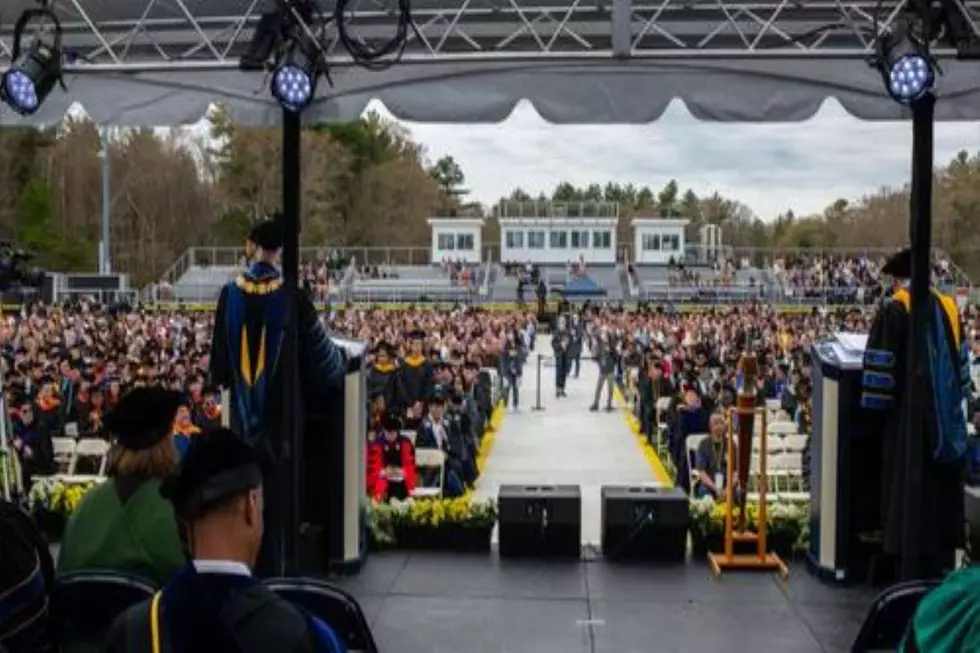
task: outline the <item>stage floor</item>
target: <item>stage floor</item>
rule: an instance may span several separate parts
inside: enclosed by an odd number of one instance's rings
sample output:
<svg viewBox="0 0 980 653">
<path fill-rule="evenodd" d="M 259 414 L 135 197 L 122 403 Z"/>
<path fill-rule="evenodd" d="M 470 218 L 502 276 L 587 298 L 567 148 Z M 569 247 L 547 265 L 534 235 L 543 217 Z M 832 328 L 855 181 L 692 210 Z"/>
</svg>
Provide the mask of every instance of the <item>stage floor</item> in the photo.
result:
<svg viewBox="0 0 980 653">
<path fill-rule="evenodd" d="M 357 596 L 369 619 L 381 652 L 421 653 L 707 653 L 735 648 L 760 653 L 847 652 L 876 593 L 868 588 L 833 588 L 820 584 L 798 563 L 785 583 L 773 575 L 731 572 L 714 581 L 703 561 L 667 567 L 590 562 L 516 561 L 485 555 L 392 552 L 372 555 L 358 576 L 334 581 Z"/>
</svg>

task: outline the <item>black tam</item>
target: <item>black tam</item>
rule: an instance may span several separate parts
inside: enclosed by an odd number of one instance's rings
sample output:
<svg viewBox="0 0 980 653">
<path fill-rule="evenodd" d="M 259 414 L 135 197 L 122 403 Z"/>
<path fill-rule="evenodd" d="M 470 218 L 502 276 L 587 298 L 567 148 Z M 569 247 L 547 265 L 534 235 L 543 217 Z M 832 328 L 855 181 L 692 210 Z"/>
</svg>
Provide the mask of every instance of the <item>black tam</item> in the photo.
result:
<svg viewBox="0 0 980 653">
<path fill-rule="evenodd" d="M 150 386 L 135 389 L 123 396 L 115 409 L 108 413 L 104 422 L 105 427 L 116 436 L 120 445 L 127 449 L 138 451 L 151 448 L 170 434 L 173 421 L 182 399 L 182 394 L 159 386 Z"/>
<path fill-rule="evenodd" d="M 281 249 L 283 245 L 283 234 L 282 225 L 279 220 L 266 220 L 255 225 L 249 235 L 249 240 L 263 250 L 273 251 Z"/>
<path fill-rule="evenodd" d="M 178 473 L 166 479 L 160 489 L 161 495 L 173 503 L 177 513 L 190 518 L 201 516 L 215 505 L 239 493 L 258 487 L 262 484 L 263 472 L 260 459 L 256 452 L 234 432 L 228 429 L 219 428 L 208 431 L 192 439 Z"/>
<path fill-rule="evenodd" d="M 911 278 L 912 254 L 910 248 L 904 248 L 889 258 L 881 270 L 883 274 L 902 279 L 906 279 Z"/>
</svg>

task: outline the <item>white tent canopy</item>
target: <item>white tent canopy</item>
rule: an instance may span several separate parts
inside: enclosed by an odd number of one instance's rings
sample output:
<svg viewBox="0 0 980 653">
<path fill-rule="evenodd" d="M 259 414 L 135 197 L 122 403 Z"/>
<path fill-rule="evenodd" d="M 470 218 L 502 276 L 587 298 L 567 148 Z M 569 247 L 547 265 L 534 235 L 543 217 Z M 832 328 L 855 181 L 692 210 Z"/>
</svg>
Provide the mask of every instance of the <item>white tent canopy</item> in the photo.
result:
<svg viewBox="0 0 980 653">
<path fill-rule="evenodd" d="M 898 119 L 904 111 L 886 96 L 879 74 L 866 62 L 873 51 L 874 32 L 890 28 L 903 3 L 859 0 L 714 0 L 664 0 L 644 6 L 640 0 L 583 3 L 579 0 L 413 0 L 413 21 L 421 38 L 412 31 L 404 60 L 383 72 L 354 67 L 329 24 L 323 31 L 334 85 L 320 84 L 317 102 L 303 114 L 311 122 L 352 119 L 360 115 L 372 99 L 378 99 L 399 119 L 421 122 L 497 122 L 506 118 L 520 99 L 528 99 L 545 119 L 557 123 L 644 123 L 657 119 L 673 98 L 681 98 L 694 116 L 705 120 L 762 122 L 803 120 L 812 117 L 826 98 L 833 97 L 852 115 L 865 120 Z M 261 0 L 54 0 L 54 8 L 64 25 L 64 49 L 71 63 L 66 69 L 67 94 L 56 89 L 29 122 L 50 123 L 59 120 L 72 103 L 81 103 L 95 122 L 122 125 L 171 125 L 198 122 L 212 103 L 222 103 L 241 124 L 278 125 L 282 117 L 262 73 L 240 73 L 236 63 L 250 40 L 257 17 L 275 3 Z M 940 51 L 943 73 L 937 84 L 937 120 L 980 120 L 980 64 L 958 62 Z M 383 39 L 395 32 L 396 16 L 366 0 L 352 3 L 351 34 Z M 9 64 L 13 21 L 22 9 L 36 6 L 35 0 L 4 0 L 0 36 L 0 68 Z M 0 123 L 19 124 L 24 119 L 0 108 Z M 318 6 L 330 17 L 334 5 L 321 0 Z"/>
</svg>

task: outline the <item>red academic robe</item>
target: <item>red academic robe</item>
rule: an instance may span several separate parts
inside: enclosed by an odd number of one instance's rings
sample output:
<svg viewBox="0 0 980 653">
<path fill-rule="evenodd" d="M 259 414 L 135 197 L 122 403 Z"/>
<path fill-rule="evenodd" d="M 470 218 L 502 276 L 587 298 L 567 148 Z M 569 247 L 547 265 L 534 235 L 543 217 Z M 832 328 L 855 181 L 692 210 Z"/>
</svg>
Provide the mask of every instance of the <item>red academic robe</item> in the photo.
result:
<svg viewBox="0 0 980 653">
<path fill-rule="evenodd" d="M 416 471 L 413 446 L 409 438 L 399 437 L 393 441 L 383 439 L 369 443 L 368 456 L 368 495 L 379 501 L 389 500 L 389 483 L 383 471 L 388 467 L 396 467 L 401 469 L 404 480 L 405 491 L 409 497 L 416 484 Z"/>
</svg>

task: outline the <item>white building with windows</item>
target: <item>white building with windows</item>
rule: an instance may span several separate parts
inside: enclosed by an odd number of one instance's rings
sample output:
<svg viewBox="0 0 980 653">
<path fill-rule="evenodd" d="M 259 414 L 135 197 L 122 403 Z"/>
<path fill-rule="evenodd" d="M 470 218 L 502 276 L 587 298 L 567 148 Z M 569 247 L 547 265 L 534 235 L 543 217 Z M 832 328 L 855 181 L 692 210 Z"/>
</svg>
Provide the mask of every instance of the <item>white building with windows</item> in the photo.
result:
<svg viewBox="0 0 980 653">
<path fill-rule="evenodd" d="M 500 230 L 500 262 L 513 263 L 563 264 L 583 258 L 587 264 L 615 264 L 617 248 L 616 231 L 618 221 L 618 207 L 615 203 L 589 202 L 512 201 L 506 199 L 496 208 Z"/>
<path fill-rule="evenodd" d="M 481 262 L 483 218 L 429 218 L 428 223 L 432 229 L 431 252 L 431 263 L 438 264 L 444 260 L 461 261 L 471 263 L 477 263 Z"/>
<path fill-rule="evenodd" d="M 634 263 L 639 264 L 667 265 L 672 258 L 679 263 L 685 258 L 686 247 L 685 236 L 685 227 L 690 222 L 686 219 L 666 218 L 646 218 L 641 217 L 632 219 L 632 225 L 634 232 Z"/>
</svg>

